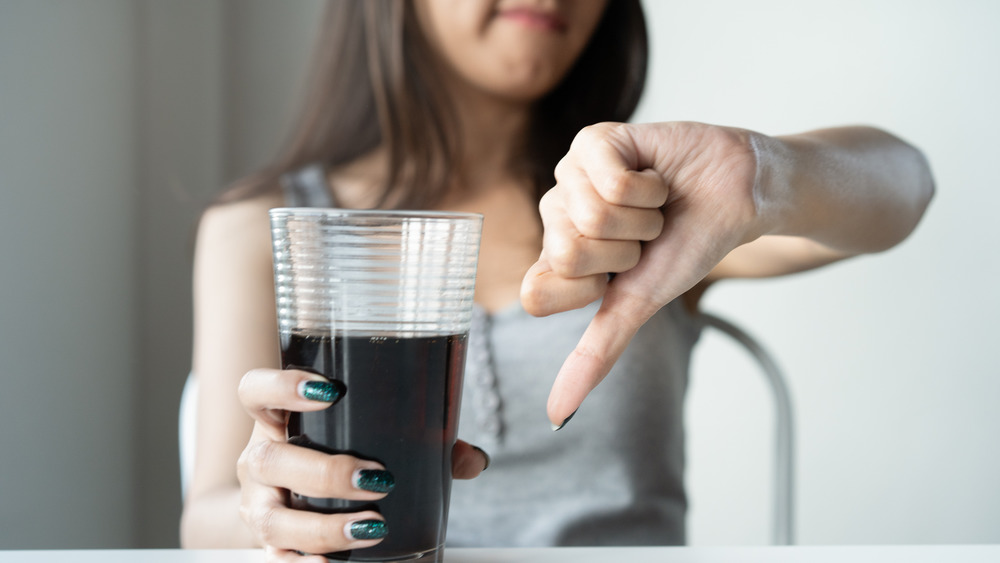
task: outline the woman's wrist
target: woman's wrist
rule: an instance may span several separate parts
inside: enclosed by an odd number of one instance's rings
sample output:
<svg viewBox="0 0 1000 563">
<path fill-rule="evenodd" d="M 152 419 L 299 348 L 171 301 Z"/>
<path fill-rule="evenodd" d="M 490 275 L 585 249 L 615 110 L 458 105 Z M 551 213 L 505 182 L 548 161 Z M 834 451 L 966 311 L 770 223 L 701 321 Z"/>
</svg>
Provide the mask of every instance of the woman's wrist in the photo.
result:
<svg viewBox="0 0 1000 563">
<path fill-rule="evenodd" d="M 786 142 L 785 138 L 769 136 L 753 131 L 748 131 L 748 140 L 756 161 L 756 170 L 753 189 L 753 195 L 757 216 L 756 236 L 802 234 L 795 231 L 799 230 L 796 219 L 800 216 L 799 209 L 805 204 L 801 201 L 803 195 L 797 188 L 802 184 L 796 178 L 800 173 L 795 148 Z"/>
</svg>

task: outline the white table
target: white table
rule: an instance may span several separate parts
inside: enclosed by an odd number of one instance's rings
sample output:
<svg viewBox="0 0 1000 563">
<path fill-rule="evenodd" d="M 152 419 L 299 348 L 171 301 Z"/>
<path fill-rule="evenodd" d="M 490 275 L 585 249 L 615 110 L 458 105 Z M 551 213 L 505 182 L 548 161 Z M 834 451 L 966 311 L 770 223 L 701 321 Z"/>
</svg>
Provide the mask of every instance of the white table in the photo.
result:
<svg viewBox="0 0 1000 563">
<path fill-rule="evenodd" d="M 942 545 L 936 546 L 737 547 L 654 547 L 596 548 L 479 549 L 454 548 L 446 550 L 446 563 L 800 563 L 1000 563 L 1000 545 Z M 264 555 L 259 550 L 51 550 L 47 551 L 0 551 L 0 563 L 42 563 L 66 561 L 76 563 L 261 563 Z"/>
</svg>

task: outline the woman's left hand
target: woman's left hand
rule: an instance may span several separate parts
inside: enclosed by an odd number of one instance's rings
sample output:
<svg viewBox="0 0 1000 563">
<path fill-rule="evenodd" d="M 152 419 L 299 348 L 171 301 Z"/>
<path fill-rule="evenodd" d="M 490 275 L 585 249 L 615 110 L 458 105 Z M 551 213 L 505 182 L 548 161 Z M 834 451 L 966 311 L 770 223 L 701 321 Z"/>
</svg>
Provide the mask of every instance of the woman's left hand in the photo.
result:
<svg viewBox="0 0 1000 563">
<path fill-rule="evenodd" d="M 599 311 L 558 374 L 548 402 L 548 415 L 555 428 L 562 425 L 609 371 L 638 329 L 660 308 L 698 283 L 729 251 L 769 230 L 755 190 L 756 159 L 752 132 L 687 122 L 639 125 L 603 123 L 581 130 L 555 172 L 557 182 L 539 204 L 544 227 L 543 253 L 524 278 L 521 297 L 525 310 L 539 316 L 578 308 L 603 297 Z M 617 273 L 610 283 L 608 273 Z"/>
</svg>

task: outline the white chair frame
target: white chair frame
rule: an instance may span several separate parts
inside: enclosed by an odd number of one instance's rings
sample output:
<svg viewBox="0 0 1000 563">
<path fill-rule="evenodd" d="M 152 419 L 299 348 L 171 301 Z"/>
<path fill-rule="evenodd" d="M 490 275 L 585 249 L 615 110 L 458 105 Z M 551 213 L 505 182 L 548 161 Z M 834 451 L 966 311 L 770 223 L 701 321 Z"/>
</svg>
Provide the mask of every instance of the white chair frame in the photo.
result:
<svg viewBox="0 0 1000 563">
<path fill-rule="evenodd" d="M 744 347 L 758 363 L 767 379 L 774 395 L 776 416 L 775 427 L 776 431 L 774 457 L 774 495 L 772 541 L 774 545 L 794 545 L 795 487 L 795 469 L 794 422 L 791 395 L 784 376 L 771 354 L 758 342 L 746 332 L 728 321 L 709 313 L 701 312 L 697 318 L 703 327 L 709 327 L 729 336 Z"/>
</svg>

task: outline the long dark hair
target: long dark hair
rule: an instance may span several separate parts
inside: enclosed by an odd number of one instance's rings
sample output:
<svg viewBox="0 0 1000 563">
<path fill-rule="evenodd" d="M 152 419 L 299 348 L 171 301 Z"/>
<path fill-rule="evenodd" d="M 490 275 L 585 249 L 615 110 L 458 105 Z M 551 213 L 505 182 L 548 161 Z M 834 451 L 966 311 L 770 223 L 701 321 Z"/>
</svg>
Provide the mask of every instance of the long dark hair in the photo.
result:
<svg viewBox="0 0 1000 563">
<path fill-rule="evenodd" d="M 448 176 L 458 143 L 456 122 L 443 91 L 437 87 L 431 50 L 421 34 L 410 0 L 331 0 L 325 13 L 305 99 L 297 121 L 281 153 L 272 164 L 226 191 L 220 201 L 243 199 L 274 190 L 282 174 L 316 162 L 332 167 L 350 162 L 382 144 L 388 149 L 389 166 L 381 193 L 380 206 L 384 206 L 392 191 L 420 185 L 421 190 L 400 191 L 393 199 L 394 207 L 418 209 L 432 206 L 448 189 Z M 560 84 L 535 104 L 534 114 L 523 150 L 516 165 L 532 180 L 538 198 L 554 183 L 553 169 L 580 128 L 602 121 L 627 121 L 638 103 L 645 83 L 648 48 L 645 21 L 639 0 L 609 0 L 605 13 L 583 53 Z"/>
</svg>

